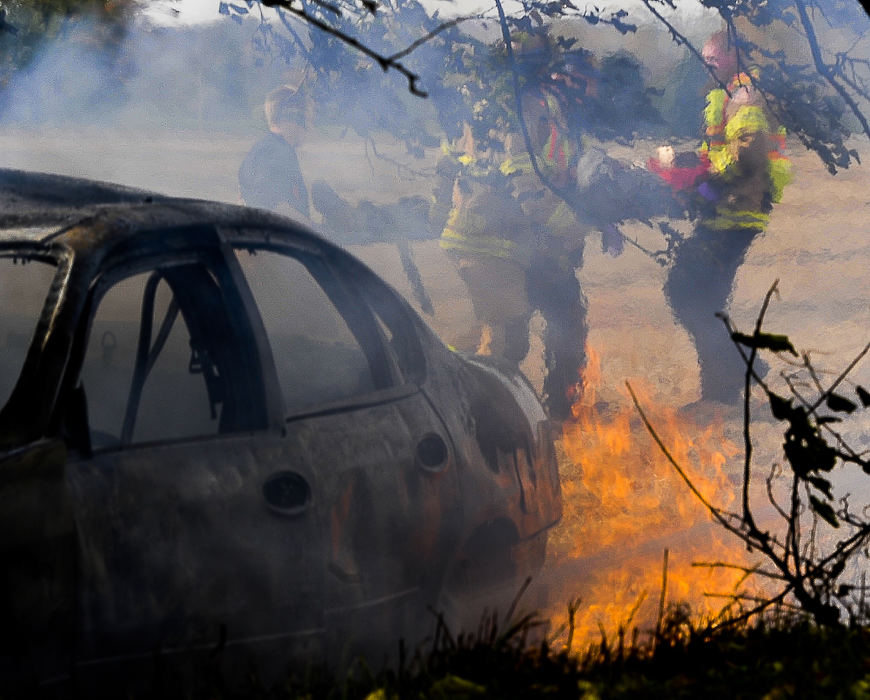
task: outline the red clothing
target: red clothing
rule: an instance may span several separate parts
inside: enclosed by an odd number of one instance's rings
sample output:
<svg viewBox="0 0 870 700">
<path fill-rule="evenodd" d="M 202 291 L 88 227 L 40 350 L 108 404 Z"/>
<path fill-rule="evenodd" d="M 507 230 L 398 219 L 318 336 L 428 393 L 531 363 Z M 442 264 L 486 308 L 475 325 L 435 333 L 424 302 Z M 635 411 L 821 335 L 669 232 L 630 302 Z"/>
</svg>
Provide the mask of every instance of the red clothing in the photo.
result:
<svg viewBox="0 0 870 700">
<path fill-rule="evenodd" d="M 649 159 L 647 165 L 649 170 L 660 177 L 667 182 L 674 192 L 676 192 L 690 188 L 696 183 L 698 179 L 709 174 L 710 163 L 705 153 L 700 154 L 701 160 L 698 165 L 690 167 L 666 167 L 661 164 L 659 160 L 652 158 Z"/>
</svg>

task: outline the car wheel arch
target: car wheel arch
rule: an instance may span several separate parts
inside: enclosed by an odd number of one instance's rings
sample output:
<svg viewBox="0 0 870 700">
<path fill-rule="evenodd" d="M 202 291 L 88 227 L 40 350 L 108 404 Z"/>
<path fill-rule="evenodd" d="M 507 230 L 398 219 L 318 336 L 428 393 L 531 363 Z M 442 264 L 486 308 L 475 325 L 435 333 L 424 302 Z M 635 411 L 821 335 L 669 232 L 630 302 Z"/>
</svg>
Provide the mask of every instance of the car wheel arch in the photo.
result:
<svg viewBox="0 0 870 700">
<path fill-rule="evenodd" d="M 435 612 L 451 634 L 477 628 L 485 613 L 495 611 L 503 615 L 520 590 L 519 573 L 513 558 L 513 550 L 520 542 L 519 530 L 513 521 L 506 517 L 498 517 L 479 524 L 464 538 L 448 566 L 438 594 Z"/>
</svg>

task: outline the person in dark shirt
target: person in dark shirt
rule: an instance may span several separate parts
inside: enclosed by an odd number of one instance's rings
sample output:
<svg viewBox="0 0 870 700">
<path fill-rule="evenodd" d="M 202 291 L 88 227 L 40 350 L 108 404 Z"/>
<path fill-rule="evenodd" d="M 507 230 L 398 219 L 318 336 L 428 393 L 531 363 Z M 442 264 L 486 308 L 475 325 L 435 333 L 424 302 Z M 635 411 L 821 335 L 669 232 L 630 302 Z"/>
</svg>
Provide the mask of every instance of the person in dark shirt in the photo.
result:
<svg viewBox="0 0 870 700">
<path fill-rule="evenodd" d="M 265 114 L 270 133 L 255 144 L 242 162 L 238 175 L 241 198 L 246 205 L 275 211 L 306 220 L 310 218 L 308 191 L 300 169 L 296 149 L 301 141 L 302 131 L 305 126 L 305 108 L 304 99 L 297 91 L 285 85 L 273 91 L 267 96 L 264 106 Z"/>
</svg>

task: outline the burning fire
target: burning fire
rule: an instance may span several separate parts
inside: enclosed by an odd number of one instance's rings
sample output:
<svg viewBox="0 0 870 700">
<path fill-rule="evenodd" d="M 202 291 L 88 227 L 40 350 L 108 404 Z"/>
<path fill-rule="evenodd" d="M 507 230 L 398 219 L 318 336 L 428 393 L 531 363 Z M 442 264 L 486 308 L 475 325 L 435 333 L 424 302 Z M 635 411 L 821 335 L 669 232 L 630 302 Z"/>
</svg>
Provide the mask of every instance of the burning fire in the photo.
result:
<svg viewBox="0 0 870 700">
<path fill-rule="evenodd" d="M 553 628 L 557 628 L 567 620 L 565 601 L 579 597 L 582 601 L 574 618 L 576 643 L 600 639 L 600 629 L 612 637 L 625 624 L 651 630 L 659 610 L 663 575 L 663 549 L 670 550 L 666 592 L 669 602 L 687 602 L 700 614 L 714 615 L 728 601 L 707 597 L 705 593 L 731 593 L 741 574 L 728 569 L 691 566 L 694 561 L 744 563 L 745 553 L 737 541 L 729 540 L 686 486 L 646 430 L 625 388 L 617 401 L 606 403 L 598 400 L 601 377 L 600 357 L 589 347 L 584 373 L 582 398 L 573 407 L 574 417 L 563 429 L 560 463 L 564 506 L 564 519 L 550 539 L 555 581 L 550 583 L 550 602 L 562 601 L 563 610 L 553 610 Z M 677 462 L 688 471 L 696 486 L 712 503 L 726 509 L 735 501 L 739 488 L 739 448 L 726 434 L 728 426 L 720 416 L 705 426 L 654 400 L 654 393 L 640 379 L 630 382 L 654 428 Z"/>
</svg>

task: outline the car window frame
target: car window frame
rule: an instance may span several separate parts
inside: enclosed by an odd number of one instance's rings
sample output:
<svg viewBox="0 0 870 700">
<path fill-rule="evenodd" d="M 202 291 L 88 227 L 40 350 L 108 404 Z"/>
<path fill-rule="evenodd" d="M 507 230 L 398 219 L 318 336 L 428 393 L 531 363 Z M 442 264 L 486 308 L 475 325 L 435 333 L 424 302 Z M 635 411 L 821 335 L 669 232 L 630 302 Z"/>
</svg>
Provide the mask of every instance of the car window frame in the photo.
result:
<svg viewBox="0 0 870 700">
<path fill-rule="evenodd" d="M 421 336 L 418 326 L 421 322 L 414 311 L 403 297 L 364 264 L 350 255 L 331 256 L 330 263 L 342 273 L 342 278 L 352 289 L 354 296 L 364 300 L 372 314 L 390 329 L 394 336 L 398 334 L 399 338 L 394 343 L 383 337 L 389 351 L 406 382 L 422 387 L 427 379 L 427 356 L 421 342 Z"/>
<path fill-rule="evenodd" d="M 420 387 L 404 375 L 372 308 L 356 287 L 344 279 L 345 271 L 334 261 L 328 244 L 321 245 L 313 236 L 294 235 L 293 231 L 270 227 L 237 225 L 219 227 L 218 232 L 227 248 L 230 267 L 244 282 L 243 296 L 248 298 L 256 317 L 256 323 L 261 329 L 277 384 L 277 371 L 263 320 L 240 263 L 236 258 L 235 250 L 261 250 L 292 257 L 305 267 L 335 307 L 368 357 L 370 349 L 378 352 L 390 385 L 358 395 L 314 404 L 297 411 L 290 411 L 285 408 L 282 395 L 278 397 L 285 423 L 309 417 L 355 410 L 396 400 L 416 393 Z M 360 338 L 355 327 L 359 322 L 363 318 L 365 339 Z M 313 263 L 314 271 L 303 258 Z M 347 317 L 352 316 L 353 324 Z"/>
<path fill-rule="evenodd" d="M 243 295 L 217 239 L 213 237 L 211 241 L 195 240 L 169 246 L 169 250 L 155 250 L 150 243 L 144 252 L 135 248 L 105 258 L 92 279 L 78 323 L 68 368 L 63 385 L 64 396 L 72 397 L 73 409 L 83 402 L 83 398 L 74 396 L 81 382 L 81 370 L 89 345 L 94 317 L 105 294 L 118 283 L 142 273 L 153 272 L 163 267 L 177 267 L 194 264 L 202 265 L 215 282 L 237 342 L 244 344 L 245 329 L 239 327 L 239 323 L 246 325 L 256 365 L 249 369 L 252 381 L 259 375 L 259 387 L 253 386 L 250 392 L 251 402 L 260 404 L 261 425 L 221 432 L 131 443 L 126 445 L 112 445 L 93 450 L 90 445 L 90 425 L 86 420 L 84 426 L 88 433 L 86 441 L 80 436 L 71 438 L 69 431 L 63 431 L 67 445 L 86 456 L 99 453 L 123 452 L 157 446 L 211 441 L 241 434 L 255 434 L 273 429 L 266 387 L 271 383 L 259 353 L 259 343 L 243 302 Z M 142 232 L 146 240 L 162 234 L 171 235 L 178 234 L 182 237 L 199 235 L 204 229 L 214 235 L 214 226 L 200 224 L 178 228 L 171 231 L 164 229 Z"/>
<path fill-rule="evenodd" d="M 36 322 L 31 341 L 12 391 L 0 411 L 0 446 L 25 445 L 42 436 L 51 434 L 52 417 L 57 407 L 58 393 L 57 388 L 61 383 L 67 364 L 52 360 L 66 354 L 65 341 L 57 337 L 57 330 L 64 330 L 67 315 L 62 311 L 68 304 L 66 291 L 76 274 L 74 254 L 66 247 L 52 242 L 3 240 L 4 258 L 27 256 L 55 266 L 55 272 Z"/>
<path fill-rule="evenodd" d="M 13 403 L 19 381 L 27 375 L 28 363 L 32 361 L 31 357 L 34 349 L 40 347 L 58 303 L 66 280 L 68 276 L 71 262 L 70 256 L 61 256 L 56 248 L 28 242 L 3 242 L 0 246 L 0 259 L 16 261 L 23 260 L 25 265 L 34 262 L 48 265 L 53 268 L 51 283 L 46 287 L 38 315 L 35 319 L 33 331 L 24 356 L 22 364 L 8 397 L 4 403 L 0 405 L 0 413 Z"/>
</svg>

